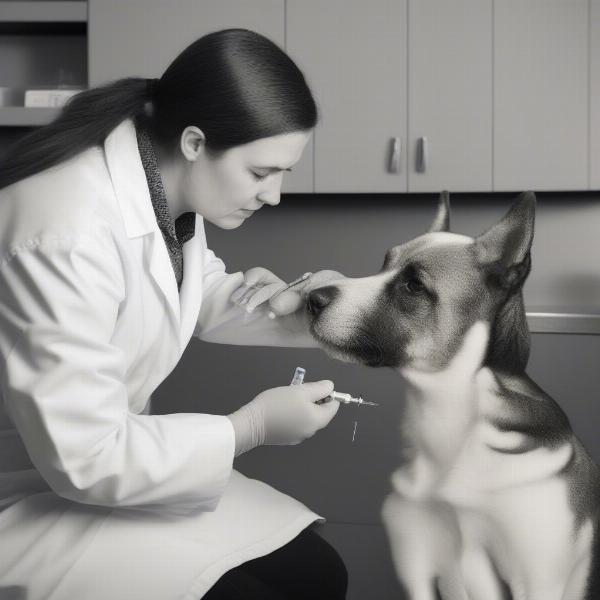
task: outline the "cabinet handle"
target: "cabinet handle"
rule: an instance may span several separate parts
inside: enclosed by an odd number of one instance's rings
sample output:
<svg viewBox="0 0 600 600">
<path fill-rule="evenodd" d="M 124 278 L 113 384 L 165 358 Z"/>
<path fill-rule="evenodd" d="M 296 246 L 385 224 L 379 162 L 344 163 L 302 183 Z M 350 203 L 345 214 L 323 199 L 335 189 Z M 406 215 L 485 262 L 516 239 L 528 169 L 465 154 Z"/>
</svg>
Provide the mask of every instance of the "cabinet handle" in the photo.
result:
<svg viewBox="0 0 600 600">
<path fill-rule="evenodd" d="M 421 137 L 418 141 L 417 163 L 416 168 L 417 172 L 425 173 L 427 168 L 429 150 L 428 152 L 428 141 L 426 137 Z"/>
<path fill-rule="evenodd" d="M 401 163 L 401 158 L 402 142 L 400 137 L 396 137 L 392 139 L 392 147 L 390 160 L 389 167 L 389 172 L 394 173 L 400 173 Z"/>
</svg>

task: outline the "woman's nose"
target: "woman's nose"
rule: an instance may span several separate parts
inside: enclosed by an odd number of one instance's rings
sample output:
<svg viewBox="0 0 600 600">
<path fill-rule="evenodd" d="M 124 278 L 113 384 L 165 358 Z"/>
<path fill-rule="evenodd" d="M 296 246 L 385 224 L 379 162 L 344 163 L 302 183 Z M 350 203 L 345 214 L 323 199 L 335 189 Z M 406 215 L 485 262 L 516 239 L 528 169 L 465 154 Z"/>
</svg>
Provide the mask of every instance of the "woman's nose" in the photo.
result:
<svg viewBox="0 0 600 600">
<path fill-rule="evenodd" d="M 282 174 L 278 173 L 270 177 L 265 188 L 257 196 L 258 200 L 268 205 L 275 206 L 280 203 L 280 199 L 282 180 Z"/>
<path fill-rule="evenodd" d="M 269 205 L 274 206 L 278 205 L 280 202 L 280 195 L 278 192 L 277 194 L 273 194 L 265 195 L 259 197 L 260 201 L 264 203 Z"/>
<path fill-rule="evenodd" d="M 280 189 L 279 187 L 275 189 L 262 192 L 257 196 L 258 200 L 263 203 L 268 205 L 275 206 L 280 203 Z"/>
</svg>

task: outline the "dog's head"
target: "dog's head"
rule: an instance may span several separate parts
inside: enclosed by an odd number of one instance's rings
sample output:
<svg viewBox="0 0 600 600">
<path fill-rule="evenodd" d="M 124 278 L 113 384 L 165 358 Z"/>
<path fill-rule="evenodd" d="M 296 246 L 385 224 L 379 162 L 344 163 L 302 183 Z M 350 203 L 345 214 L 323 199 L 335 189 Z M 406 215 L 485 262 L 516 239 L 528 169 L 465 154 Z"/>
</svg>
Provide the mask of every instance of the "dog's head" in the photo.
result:
<svg viewBox="0 0 600 600">
<path fill-rule="evenodd" d="M 436 217 L 428 233 L 387 251 L 381 271 L 369 277 L 334 279 L 325 286 L 314 289 L 308 294 L 306 307 L 313 337 L 335 358 L 375 366 L 408 367 L 434 371 L 444 367 L 459 348 L 466 331 L 478 320 L 490 323 L 491 333 L 486 362 L 510 370 L 523 370 L 528 359 L 529 343 L 521 290 L 530 269 L 530 251 L 534 229 L 535 195 L 530 192 L 520 194 L 506 216 L 476 239 L 449 232 L 449 204 L 447 192 L 442 192 Z"/>
</svg>

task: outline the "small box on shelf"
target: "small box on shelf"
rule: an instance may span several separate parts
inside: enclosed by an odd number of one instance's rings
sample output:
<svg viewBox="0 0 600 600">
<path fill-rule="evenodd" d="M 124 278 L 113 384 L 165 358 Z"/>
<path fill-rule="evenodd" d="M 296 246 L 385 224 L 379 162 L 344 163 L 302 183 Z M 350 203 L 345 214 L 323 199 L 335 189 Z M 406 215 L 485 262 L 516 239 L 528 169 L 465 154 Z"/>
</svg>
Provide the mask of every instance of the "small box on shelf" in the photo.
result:
<svg viewBox="0 0 600 600">
<path fill-rule="evenodd" d="M 36 89 L 26 90 L 24 103 L 25 107 L 61 107 L 73 96 L 84 90 L 84 88 L 74 87 L 66 88 L 44 89 Z"/>
</svg>

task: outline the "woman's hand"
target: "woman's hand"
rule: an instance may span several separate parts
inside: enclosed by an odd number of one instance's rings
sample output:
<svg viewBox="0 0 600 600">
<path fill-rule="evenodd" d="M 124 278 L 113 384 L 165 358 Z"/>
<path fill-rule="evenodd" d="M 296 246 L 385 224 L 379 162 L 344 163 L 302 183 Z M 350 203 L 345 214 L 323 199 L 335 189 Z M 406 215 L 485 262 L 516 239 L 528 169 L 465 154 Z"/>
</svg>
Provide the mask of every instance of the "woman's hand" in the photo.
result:
<svg viewBox="0 0 600 600">
<path fill-rule="evenodd" d="M 280 387 L 269 389 L 259 394 L 250 402 L 228 416 L 234 427 L 236 439 L 236 456 L 259 445 L 295 445 L 315 434 L 318 430 L 323 428 L 333 419 L 339 407 L 338 402 L 332 401 L 321 404 L 314 404 L 318 400 L 325 399 L 334 389 L 332 381 L 325 380 L 314 382 Z"/>
<path fill-rule="evenodd" d="M 287 284 L 277 276 L 267 269 L 260 267 L 255 267 L 245 272 L 243 285 L 238 288 L 231 296 L 231 301 L 240 306 L 250 313 L 276 293 L 285 288 Z"/>
<path fill-rule="evenodd" d="M 282 316 L 292 314 L 304 306 L 305 298 L 311 290 L 326 285 L 334 280 L 345 278 L 341 273 L 330 270 L 324 270 L 313 273 L 307 280 L 283 292 L 287 284 L 269 270 L 261 267 L 256 267 L 247 271 L 244 276 L 244 284 L 232 294 L 231 301 L 245 308 L 249 312 L 253 312 L 258 306 L 268 301 L 269 310 L 275 316 Z"/>
</svg>

